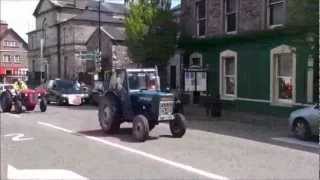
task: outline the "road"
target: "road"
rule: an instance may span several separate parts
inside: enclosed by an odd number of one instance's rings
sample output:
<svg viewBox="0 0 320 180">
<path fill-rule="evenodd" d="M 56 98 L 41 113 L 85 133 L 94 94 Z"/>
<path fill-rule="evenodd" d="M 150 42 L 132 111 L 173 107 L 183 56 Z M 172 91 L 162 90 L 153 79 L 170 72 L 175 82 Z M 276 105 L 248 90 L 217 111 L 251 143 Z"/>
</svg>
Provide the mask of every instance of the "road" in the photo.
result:
<svg viewBox="0 0 320 180">
<path fill-rule="evenodd" d="M 47 113 L 35 112 L 24 113 L 20 115 L 5 113 L 1 113 L 1 179 L 11 178 L 16 179 L 19 175 L 30 180 L 30 174 L 55 178 L 55 174 L 60 174 L 59 179 L 78 179 L 121 179 L 265 179 L 319 179 L 319 165 L 318 146 L 317 142 L 301 142 L 294 140 L 285 133 L 271 130 L 263 127 L 256 127 L 251 125 L 225 121 L 198 121 L 194 118 L 189 120 L 189 128 L 185 136 L 180 139 L 172 138 L 167 124 L 161 124 L 152 131 L 148 140 L 143 143 L 136 143 L 131 136 L 131 125 L 124 123 L 118 135 L 107 135 L 102 132 L 97 121 L 97 111 L 95 107 L 87 106 L 76 107 L 70 106 L 61 107 L 57 106 L 49 106 Z"/>
</svg>

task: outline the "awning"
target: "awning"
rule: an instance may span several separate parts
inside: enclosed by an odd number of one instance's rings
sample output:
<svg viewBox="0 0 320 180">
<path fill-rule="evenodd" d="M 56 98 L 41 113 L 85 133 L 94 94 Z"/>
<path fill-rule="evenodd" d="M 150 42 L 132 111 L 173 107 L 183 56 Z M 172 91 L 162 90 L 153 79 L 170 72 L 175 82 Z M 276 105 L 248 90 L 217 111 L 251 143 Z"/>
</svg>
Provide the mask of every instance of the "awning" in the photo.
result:
<svg viewBox="0 0 320 180">
<path fill-rule="evenodd" d="M 2 67 L 0 67 L 0 75 L 5 75 L 6 73 L 6 68 Z"/>
</svg>

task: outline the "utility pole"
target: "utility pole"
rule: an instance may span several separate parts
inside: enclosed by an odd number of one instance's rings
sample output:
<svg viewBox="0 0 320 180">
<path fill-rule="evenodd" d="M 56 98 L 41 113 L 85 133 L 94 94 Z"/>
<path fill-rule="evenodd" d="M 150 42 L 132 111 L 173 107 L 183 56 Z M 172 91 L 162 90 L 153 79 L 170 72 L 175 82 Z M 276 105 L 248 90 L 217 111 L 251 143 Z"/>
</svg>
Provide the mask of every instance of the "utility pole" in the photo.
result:
<svg viewBox="0 0 320 180">
<path fill-rule="evenodd" d="M 101 1 L 103 0 L 99 0 L 98 11 L 98 39 L 99 37 L 98 42 L 99 42 L 98 49 L 99 47 L 99 52 L 101 52 Z"/>
<path fill-rule="evenodd" d="M 102 70 L 101 63 L 101 53 L 102 55 L 101 50 L 101 3 L 105 0 L 99 0 L 98 3 L 98 49 L 95 56 L 96 58 L 95 57 L 96 63 L 95 62 L 96 66 L 96 74 L 97 72 L 99 77 L 99 72 L 100 74 Z"/>
</svg>

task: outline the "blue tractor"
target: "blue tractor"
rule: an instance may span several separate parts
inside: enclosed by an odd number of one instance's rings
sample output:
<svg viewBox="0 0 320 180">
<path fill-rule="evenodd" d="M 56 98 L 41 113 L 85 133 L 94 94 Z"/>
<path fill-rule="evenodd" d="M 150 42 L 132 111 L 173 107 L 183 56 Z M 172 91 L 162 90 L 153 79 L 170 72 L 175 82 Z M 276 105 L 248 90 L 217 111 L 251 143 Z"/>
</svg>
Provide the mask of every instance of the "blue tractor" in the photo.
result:
<svg viewBox="0 0 320 180">
<path fill-rule="evenodd" d="M 107 73 L 105 83 L 105 91 L 99 102 L 99 111 L 98 116 L 100 125 L 103 131 L 107 133 L 116 133 L 120 128 L 121 123 L 126 122 L 133 122 L 132 136 L 138 141 L 143 142 L 149 137 L 149 132 L 157 125 L 161 122 L 169 122 L 170 129 L 173 136 L 179 138 L 185 134 L 186 130 L 186 120 L 184 115 L 180 112 L 180 102 L 172 93 L 160 91 L 160 82 L 157 69 L 155 68 L 150 68 L 146 69 L 120 69 Z"/>
</svg>

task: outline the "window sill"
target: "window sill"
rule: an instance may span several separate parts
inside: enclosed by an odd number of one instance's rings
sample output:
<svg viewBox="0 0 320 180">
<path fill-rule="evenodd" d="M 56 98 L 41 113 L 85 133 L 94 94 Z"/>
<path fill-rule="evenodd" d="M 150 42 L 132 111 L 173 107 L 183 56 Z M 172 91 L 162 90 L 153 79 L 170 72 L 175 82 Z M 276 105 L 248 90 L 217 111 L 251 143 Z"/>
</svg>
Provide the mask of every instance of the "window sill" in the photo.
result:
<svg viewBox="0 0 320 180">
<path fill-rule="evenodd" d="M 207 37 L 204 35 L 198 36 L 197 34 L 196 38 L 199 39 L 205 39 Z"/>
<path fill-rule="evenodd" d="M 282 24 L 278 24 L 276 25 L 269 25 L 269 29 L 274 29 L 284 27 L 284 25 Z"/>
<path fill-rule="evenodd" d="M 234 96 L 229 96 L 223 95 L 225 96 L 221 96 L 221 100 L 231 101 L 235 101 L 237 98 Z"/>
<path fill-rule="evenodd" d="M 229 32 L 226 32 L 227 35 L 236 35 L 237 33 L 237 31 L 233 31 Z"/>
</svg>

